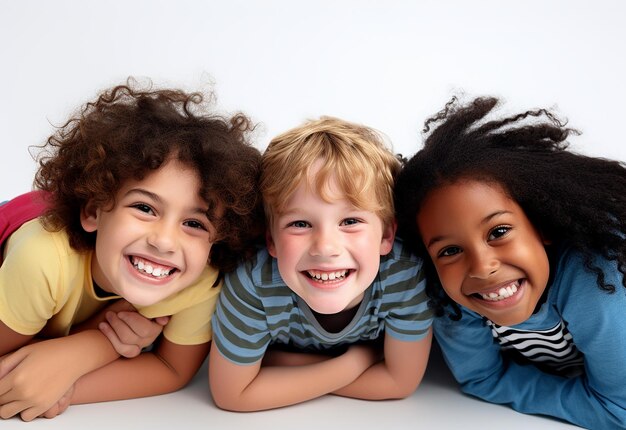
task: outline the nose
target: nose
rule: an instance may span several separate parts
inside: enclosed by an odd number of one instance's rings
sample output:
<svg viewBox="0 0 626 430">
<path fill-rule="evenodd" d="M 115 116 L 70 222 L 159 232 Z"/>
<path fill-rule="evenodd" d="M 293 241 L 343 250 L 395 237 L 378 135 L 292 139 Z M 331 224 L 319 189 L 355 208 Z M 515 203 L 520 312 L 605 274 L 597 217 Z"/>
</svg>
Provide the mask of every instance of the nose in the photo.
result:
<svg viewBox="0 0 626 430">
<path fill-rule="evenodd" d="M 178 223 L 163 221 L 161 222 L 154 223 L 150 232 L 149 232 L 147 240 L 149 245 L 158 251 L 164 253 L 175 251 L 178 241 Z"/>
<path fill-rule="evenodd" d="M 468 274 L 470 278 L 485 279 L 496 273 L 500 266 L 500 262 L 493 250 L 490 247 L 486 246 L 473 250 L 465 250 L 465 252 L 469 254 L 469 272 Z"/>
<path fill-rule="evenodd" d="M 330 257 L 339 255 L 341 252 L 340 238 L 338 234 L 335 230 L 328 228 L 317 228 L 313 235 L 312 242 L 309 253 L 314 256 Z"/>
</svg>

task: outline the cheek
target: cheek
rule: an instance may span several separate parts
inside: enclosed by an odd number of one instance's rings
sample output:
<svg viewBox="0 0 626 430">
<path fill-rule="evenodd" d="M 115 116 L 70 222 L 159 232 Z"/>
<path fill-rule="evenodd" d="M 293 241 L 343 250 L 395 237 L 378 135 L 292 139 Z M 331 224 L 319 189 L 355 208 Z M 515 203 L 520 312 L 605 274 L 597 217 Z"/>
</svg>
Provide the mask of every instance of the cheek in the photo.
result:
<svg viewBox="0 0 626 430">
<path fill-rule="evenodd" d="M 537 240 L 530 240 L 524 248 L 524 252 L 520 252 L 519 258 L 529 262 L 528 270 L 533 272 L 536 278 L 543 280 L 547 283 L 549 276 L 550 267 L 549 266 L 549 261 L 546 250 L 542 242 L 537 237 Z"/>
<path fill-rule="evenodd" d="M 460 292 L 463 279 L 463 275 L 456 269 L 454 267 L 448 266 L 439 267 L 435 266 L 436 272 L 439 279 L 440 283 L 446 294 L 452 298 L 456 297 L 462 294 Z"/>
</svg>

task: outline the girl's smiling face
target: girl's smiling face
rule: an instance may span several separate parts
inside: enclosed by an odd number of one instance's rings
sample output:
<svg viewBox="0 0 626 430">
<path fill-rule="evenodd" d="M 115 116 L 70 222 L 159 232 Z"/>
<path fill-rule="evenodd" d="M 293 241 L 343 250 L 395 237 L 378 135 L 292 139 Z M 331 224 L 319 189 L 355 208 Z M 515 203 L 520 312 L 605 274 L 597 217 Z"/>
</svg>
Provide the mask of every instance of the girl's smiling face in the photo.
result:
<svg viewBox="0 0 626 430">
<path fill-rule="evenodd" d="M 416 219 L 419 232 L 436 269 L 443 288 L 451 299 L 459 304 L 484 316 L 497 324 L 511 326 L 523 322 L 532 315 L 548 283 L 550 269 L 544 241 L 518 204 L 508 196 L 498 184 L 471 180 L 464 180 L 432 190 L 425 198 Z"/>
<path fill-rule="evenodd" d="M 108 210 L 100 208 L 86 208 L 81 217 L 82 226 L 87 232 L 97 231 L 95 251 L 92 258 L 92 275 L 95 282 L 105 291 L 119 295 L 135 305 L 146 306 L 156 303 L 180 291 L 195 282 L 201 275 L 207 264 L 215 232 L 214 227 L 207 216 L 208 204 L 199 196 L 200 180 L 195 171 L 176 160 L 171 160 L 141 180 L 128 180 L 117 193 L 114 207 Z"/>
</svg>

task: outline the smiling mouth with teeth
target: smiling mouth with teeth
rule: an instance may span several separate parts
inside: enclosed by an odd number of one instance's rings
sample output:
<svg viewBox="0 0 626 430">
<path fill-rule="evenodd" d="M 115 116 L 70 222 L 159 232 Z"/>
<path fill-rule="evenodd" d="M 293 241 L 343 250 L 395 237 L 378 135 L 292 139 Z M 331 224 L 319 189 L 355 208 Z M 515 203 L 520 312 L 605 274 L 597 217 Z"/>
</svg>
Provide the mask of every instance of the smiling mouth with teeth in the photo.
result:
<svg viewBox="0 0 626 430">
<path fill-rule="evenodd" d="M 168 276 L 178 269 L 157 264 L 148 260 L 143 259 L 135 256 L 131 256 L 130 261 L 134 268 L 141 273 L 149 275 L 155 278 L 164 278 Z"/>
<path fill-rule="evenodd" d="M 504 300 L 513 296 L 518 290 L 521 281 L 518 280 L 500 288 L 496 291 L 488 293 L 475 293 L 474 295 L 484 300 L 489 301 L 495 302 L 499 301 Z"/>
<path fill-rule="evenodd" d="M 309 278 L 313 280 L 321 283 L 330 282 L 335 282 L 340 281 L 346 278 L 349 274 L 349 270 L 343 269 L 345 270 L 331 271 L 325 272 L 314 270 L 309 270 L 305 272 Z"/>
</svg>

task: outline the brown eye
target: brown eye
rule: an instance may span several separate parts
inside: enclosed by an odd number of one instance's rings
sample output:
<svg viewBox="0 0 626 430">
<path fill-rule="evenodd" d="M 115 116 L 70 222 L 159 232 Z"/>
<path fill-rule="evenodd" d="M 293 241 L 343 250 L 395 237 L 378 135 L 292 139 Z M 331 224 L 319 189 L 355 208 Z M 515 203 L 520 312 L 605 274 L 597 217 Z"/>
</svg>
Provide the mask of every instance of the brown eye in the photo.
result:
<svg viewBox="0 0 626 430">
<path fill-rule="evenodd" d="M 461 252 L 461 248 L 456 246 L 450 246 L 441 250 L 437 255 L 439 257 L 443 257 L 452 256 L 457 254 Z"/>
<path fill-rule="evenodd" d="M 189 220 L 184 222 L 184 225 L 190 227 L 190 228 L 206 230 L 208 229 L 200 222 L 196 220 Z"/>
<path fill-rule="evenodd" d="M 153 210 L 149 205 L 142 203 L 138 203 L 131 205 L 131 207 L 136 209 L 147 214 L 151 214 L 155 212 Z"/>
<path fill-rule="evenodd" d="M 504 236 L 511 230 L 511 226 L 499 226 L 493 229 L 492 229 L 490 233 L 489 232 L 488 240 L 495 240 L 500 238 Z"/>
</svg>

